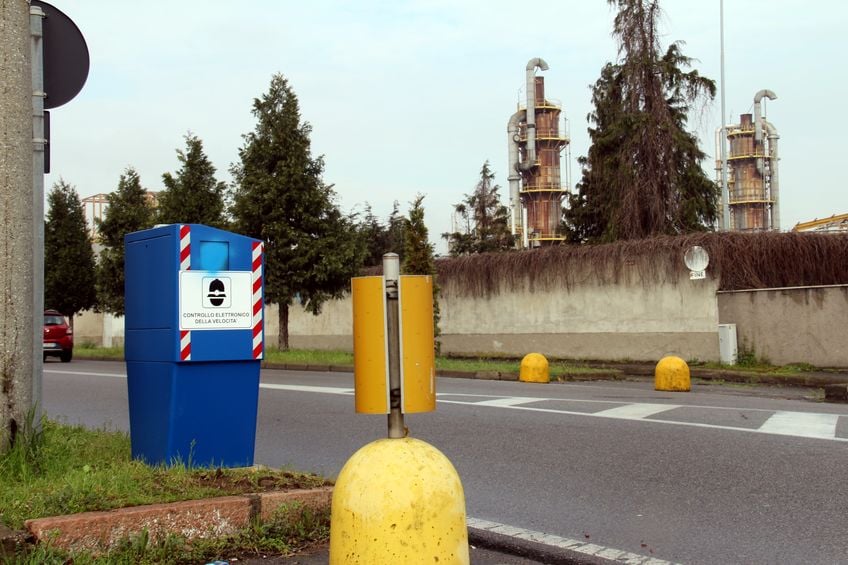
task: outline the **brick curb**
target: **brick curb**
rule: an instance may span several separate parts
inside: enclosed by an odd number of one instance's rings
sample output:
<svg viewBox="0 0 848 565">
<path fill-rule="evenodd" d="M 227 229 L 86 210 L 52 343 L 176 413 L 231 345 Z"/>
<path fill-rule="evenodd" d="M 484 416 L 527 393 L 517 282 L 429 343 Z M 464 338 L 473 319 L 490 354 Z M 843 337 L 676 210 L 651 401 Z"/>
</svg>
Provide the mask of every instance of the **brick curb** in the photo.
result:
<svg viewBox="0 0 848 565">
<path fill-rule="evenodd" d="M 226 536 L 248 526 L 253 519 L 267 521 L 284 508 L 288 519 L 294 521 L 300 518 L 304 509 L 314 512 L 329 511 L 333 487 L 321 487 L 316 489 L 266 492 L 133 507 L 27 520 L 24 526 L 38 542 L 49 542 L 52 546 L 71 551 L 85 550 L 95 552 L 107 550 L 123 539 L 146 530 L 152 543 L 173 534 L 190 539 Z"/>
<path fill-rule="evenodd" d="M 30 537 L 27 532 L 12 530 L 0 522 L 0 563 L 5 559 L 10 559 L 14 557 L 19 549 L 23 547 L 28 542 Z"/>
</svg>

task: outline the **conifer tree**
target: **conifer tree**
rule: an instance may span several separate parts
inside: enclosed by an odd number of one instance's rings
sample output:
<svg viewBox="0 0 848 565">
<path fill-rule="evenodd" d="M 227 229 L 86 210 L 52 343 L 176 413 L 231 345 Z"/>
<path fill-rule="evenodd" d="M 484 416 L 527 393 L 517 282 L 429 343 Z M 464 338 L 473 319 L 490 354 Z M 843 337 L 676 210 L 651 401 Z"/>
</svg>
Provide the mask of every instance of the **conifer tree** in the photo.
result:
<svg viewBox="0 0 848 565">
<path fill-rule="evenodd" d="M 407 218 L 400 213 L 400 204 L 396 199 L 393 203 L 393 208 L 387 220 L 386 227 L 387 231 L 386 240 L 386 253 L 393 252 L 399 254 L 399 261 L 403 264 L 405 257 L 405 232 L 407 224 Z"/>
<path fill-rule="evenodd" d="M 198 223 L 220 228 L 226 227 L 224 197 L 226 187 L 225 183 L 217 181 L 215 177 L 216 170 L 204 152 L 202 141 L 196 136 L 190 133 L 185 136 L 186 147 L 185 151 L 177 150 L 178 159 L 182 166 L 175 174 L 165 173 L 162 178 L 165 189 L 159 194 L 157 214 L 159 223 Z"/>
<path fill-rule="evenodd" d="M 104 219 L 99 222 L 99 234 L 104 248 L 100 254 L 97 270 L 97 300 L 99 309 L 117 315 L 124 315 L 124 238 L 126 234 L 152 227 L 153 223 L 154 211 L 148 200 L 147 193 L 142 187 L 137 173 L 131 166 L 121 175 L 117 189 L 107 196 L 108 206 Z"/>
<path fill-rule="evenodd" d="M 499 185 L 494 184 L 494 175 L 487 160 L 480 170 L 480 179 L 471 194 L 466 194 L 465 199 L 454 207 L 455 213 L 466 223 L 463 230 L 443 234 L 442 237 L 448 241 L 449 252 L 451 256 L 509 250 L 514 246 L 514 239 L 509 226 L 509 215 L 508 208 L 500 203 Z"/>
<path fill-rule="evenodd" d="M 372 206 L 366 202 L 365 214 L 363 220 L 359 223 L 358 232 L 365 250 L 363 264 L 363 266 L 369 267 L 380 265 L 382 261 L 382 255 L 387 252 L 387 241 L 388 231 L 386 227 L 373 212 Z"/>
<path fill-rule="evenodd" d="M 433 279 L 433 305 L 435 348 L 438 354 L 440 347 L 438 337 L 440 333 L 439 323 L 440 319 L 440 311 L 438 299 L 440 290 L 437 284 L 433 244 L 429 243 L 429 237 L 428 230 L 424 221 L 423 195 L 419 194 L 411 204 L 404 232 L 404 258 L 401 264 L 401 273 L 412 275 L 431 275 Z"/>
<path fill-rule="evenodd" d="M 46 309 L 55 309 L 69 317 L 72 329 L 75 314 L 93 307 L 96 301 L 95 278 L 95 261 L 83 208 L 78 194 L 73 186 L 60 179 L 48 194 L 48 211 L 44 229 L 45 239 L 44 303 Z"/>
<path fill-rule="evenodd" d="M 594 127 L 589 129 L 592 144 L 586 158 L 582 159 L 583 175 L 565 215 L 571 239 L 578 241 L 606 241 L 642 238 L 662 234 L 675 234 L 708 229 L 716 217 L 717 188 L 700 167 L 705 155 L 701 150 L 696 136 L 686 130 L 688 114 L 694 105 L 715 96 L 715 82 L 694 71 L 683 71 L 692 66 L 692 59 L 683 55 L 681 42 L 673 43 L 662 54 L 658 28 L 660 10 L 658 0 L 607 0 L 618 9 L 613 32 L 619 46 L 619 62 L 605 66 L 591 93 L 595 109 L 588 117 Z"/>
<path fill-rule="evenodd" d="M 325 300 L 341 296 L 361 265 L 363 252 L 353 219 L 341 212 L 336 204 L 334 190 L 322 181 L 323 158 L 311 156 L 310 138 L 311 126 L 301 119 L 297 96 L 280 73 L 272 77 L 268 92 L 253 101 L 253 114 L 257 121 L 255 129 L 244 136 L 244 144 L 239 151 L 240 160 L 231 170 L 235 183 L 232 211 L 237 232 L 265 241 L 265 299 L 279 306 L 279 348 L 286 350 L 289 345 L 288 327 L 289 307 L 297 300 L 308 312 L 318 315 Z"/>
<path fill-rule="evenodd" d="M 369 267 L 382 265 L 382 258 L 384 254 L 392 252 L 398 254 L 400 261 L 403 262 L 404 252 L 404 242 L 403 238 L 405 219 L 399 212 L 399 204 L 395 200 L 392 212 L 384 224 L 374 214 L 371 205 L 366 203 L 365 215 L 358 228 L 365 252 L 363 266 Z"/>
</svg>

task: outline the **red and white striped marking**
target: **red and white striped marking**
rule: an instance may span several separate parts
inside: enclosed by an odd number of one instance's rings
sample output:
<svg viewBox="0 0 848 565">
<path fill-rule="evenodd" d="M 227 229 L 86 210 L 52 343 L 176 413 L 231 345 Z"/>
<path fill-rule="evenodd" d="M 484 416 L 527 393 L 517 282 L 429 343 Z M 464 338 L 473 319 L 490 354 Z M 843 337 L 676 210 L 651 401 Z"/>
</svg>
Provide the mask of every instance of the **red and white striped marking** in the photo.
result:
<svg viewBox="0 0 848 565">
<path fill-rule="evenodd" d="M 188 330 L 181 330 L 180 335 L 180 356 L 182 361 L 191 361 L 191 332 Z"/>
<path fill-rule="evenodd" d="M 262 285 L 262 266 L 264 246 L 262 242 L 253 242 L 252 247 L 252 311 L 253 359 L 263 359 L 263 308 Z"/>
<path fill-rule="evenodd" d="M 180 270 L 190 270 L 190 225 L 180 225 Z"/>
<path fill-rule="evenodd" d="M 191 250 L 190 241 L 190 225 L 180 225 L 180 270 L 185 271 L 190 270 L 190 254 Z M 180 333 L 180 357 L 181 361 L 191 361 L 191 332 L 188 330 L 182 330 Z"/>
</svg>

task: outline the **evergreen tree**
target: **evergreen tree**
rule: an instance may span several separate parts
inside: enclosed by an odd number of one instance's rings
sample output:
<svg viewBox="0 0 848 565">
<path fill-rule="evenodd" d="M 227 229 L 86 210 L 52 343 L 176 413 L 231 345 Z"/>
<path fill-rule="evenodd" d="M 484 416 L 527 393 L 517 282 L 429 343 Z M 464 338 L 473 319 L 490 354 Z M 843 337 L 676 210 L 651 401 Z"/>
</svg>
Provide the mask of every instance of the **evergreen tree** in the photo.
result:
<svg viewBox="0 0 848 565">
<path fill-rule="evenodd" d="M 163 223 L 198 223 L 220 228 L 225 227 L 224 206 L 225 183 L 216 181 L 215 176 L 216 170 L 204 152 L 202 142 L 198 137 L 189 133 L 185 137 L 186 147 L 185 151 L 177 150 L 178 159 L 182 166 L 173 177 L 169 172 L 162 175 L 165 188 L 158 196 L 158 222 Z"/>
<path fill-rule="evenodd" d="M 433 279 L 433 301 L 434 335 L 436 339 L 434 346 L 438 354 L 440 347 L 438 337 L 440 333 L 439 323 L 440 319 L 440 310 L 438 301 L 439 289 L 436 279 L 436 271 L 434 255 L 434 245 L 430 244 L 428 230 L 424 222 L 424 212 L 423 203 L 424 195 L 419 194 L 411 204 L 404 232 L 404 258 L 401 264 L 401 273 L 412 275 L 431 275 Z"/>
<path fill-rule="evenodd" d="M 45 308 L 57 310 L 70 318 L 70 324 L 73 329 L 74 315 L 79 312 L 93 307 L 96 301 L 94 256 L 83 209 L 78 193 L 72 185 L 60 180 L 53 187 L 48 196 L 48 211 L 44 231 L 44 259 L 46 267 L 44 273 L 44 298 Z"/>
<path fill-rule="evenodd" d="M 700 100 L 713 99 L 716 84 L 695 71 L 683 72 L 692 65 L 692 59 L 683 55 L 680 43 L 672 43 L 662 55 L 658 30 L 660 10 L 657 0 L 607 0 L 618 9 L 613 33 L 619 44 L 619 63 L 606 65 L 593 89 L 594 111 L 588 117 L 594 127 L 589 129 L 592 144 L 586 158 L 581 160 L 583 176 L 565 214 L 571 238 L 578 241 L 608 241 L 705 230 L 716 218 L 717 187 L 702 170 L 701 162 L 705 157 L 695 136 L 686 130 L 688 112 Z"/>
<path fill-rule="evenodd" d="M 387 227 L 386 248 L 385 253 L 392 252 L 397 253 L 399 257 L 399 261 L 403 264 L 405 257 L 405 253 L 406 237 L 405 233 L 408 220 L 400 212 L 400 204 L 396 199 L 393 203 L 393 208 L 387 220 L 386 229 Z"/>
<path fill-rule="evenodd" d="M 126 234 L 152 227 L 154 211 L 148 200 L 146 192 L 142 187 L 137 172 L 131 167 L 122 174 L 116 191 L 109 194 L 107 198 L 108 204 L 105 217 L 99 224 L 99 232 L 104 248 L 101 252 L 97 269 L 97 284 L 98 305 L 101 310 L 118 315 L 124 315 L 124 243 L 123 239 Z"/>
<path fill-rule="evenodd" d="M 564 215 L 566 220 L 564 230 L 569 240 L 575 243 L 609 241 L 616 239 L 614 225 L 610 225 L 611 219 L 617 211 L 618 199 L 609 181 L 620 168 L 620 155 L 617 149 L 622 144 L 625 132 L 619 80 L 616 66 L 608 63 L 603 68 L 599 79 L 593 87 L 592 98 L 595 109 L 587 118 L 596 126 L 589 129 L 591 144 L 587 156 L 578 157 L 583 173 L 576 187 L 578 192 L 569 196 L 569 206 Z"/>
<path fill-rule="evenodd" d="M 312 157 L 309 138 L 311 126 L 301 120 L 298 99 L 285 78 L 279 74 L 273 76 L 269 90 L 253 103 L 253 113 L 257 120 L 254 131 L 244 135 L 244 144 L 239 153 L 241 162 L 231 167 L 235 185 L 233 211 L 237 232 L 265 241 L 265 301 L 279 305 L 279 349 L 288 349 L 288 324 L 289 308 L 295 300 L 313 314 L 318 314 L 325 300 L 341 296 L 361 265 L 363 250 L 352 218 L 342 214 L 334 201 L 336 193 L 320 179 L 324 166 L 322 157 Z"/>
<path fill-rule="evenodd" d="M 507 207 L 501 204 L 498 185 L 494 184 L 494 174 L 490 169 L 489 161 L 485 161 L 480 172 L 480 178 L 473 192 L 465 195 L 465 199 L 454 207 L 455 213 L 465 221 L 465 230 L 442 234 L 442 237 L 447 240 L 451 256 L 509 250 L 514 246 L 514 239 L 509 226 L 509 212 Z"/>
<path fill-rule="evenodd" d="M 391 252 L 398 254 L 402 263 L 404 255 L 403 227 L 406 220 L 399 212 L 399 204 L 395 200 L 393 210 L 385 223 L 381 222 L 374 214 L 370 204 L 366 204 L 366 211 L 363 219 L 359 224 L 359 232 L 364 250 L 364 257 L 363 265 L 367 267 L 382 265 L 382 255 Z"/>
<path fill-rule="evenodd" d="M 366 203 L 365 215 L 358 228 L 359 235 L 362 240 L 362 244 L 365 250 L 364 255 L 363 265 L 367 267 L 380 265 L 382 261 L 382 255 L 387 252 L 387 244 L 388 230 L 374 214 L 371 205 Z"/>
</svg>

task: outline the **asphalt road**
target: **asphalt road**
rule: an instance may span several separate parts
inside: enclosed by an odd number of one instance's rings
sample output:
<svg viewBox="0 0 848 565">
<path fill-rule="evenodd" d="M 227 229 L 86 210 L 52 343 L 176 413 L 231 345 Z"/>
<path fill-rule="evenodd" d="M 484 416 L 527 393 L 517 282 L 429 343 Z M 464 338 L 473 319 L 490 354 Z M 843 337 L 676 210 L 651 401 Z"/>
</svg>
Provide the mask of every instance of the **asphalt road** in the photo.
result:
<svg viewBox="0 0 848 565">
<path fill-rule="evenodd" d="M 438 383 L 439 402 L 437 412 L 406 417 L 412 435 L 435 445 L 449 457 L 464 481 L 468 516 L 678 563 L 848 563 L 848 406 L 812 402 L 803 398 L 810 391 L 696 386 L 691 393 L 656 393 L 650 383 L 533 384 L 441 378 Z M 355 449 L 385 435 L 386 417 L 354 414 L 352 374 L 271 371 L 263 371 L 255 462 L 335 476 Z M 70 364 L 45 363 L 44 404 L 47 414 L 72 423 L 128 429 L 126 389 L 123 363 L 76 361 Z M 210 418 L 237 418 L 222 406 L 209 408 Z"/>
</svg>

